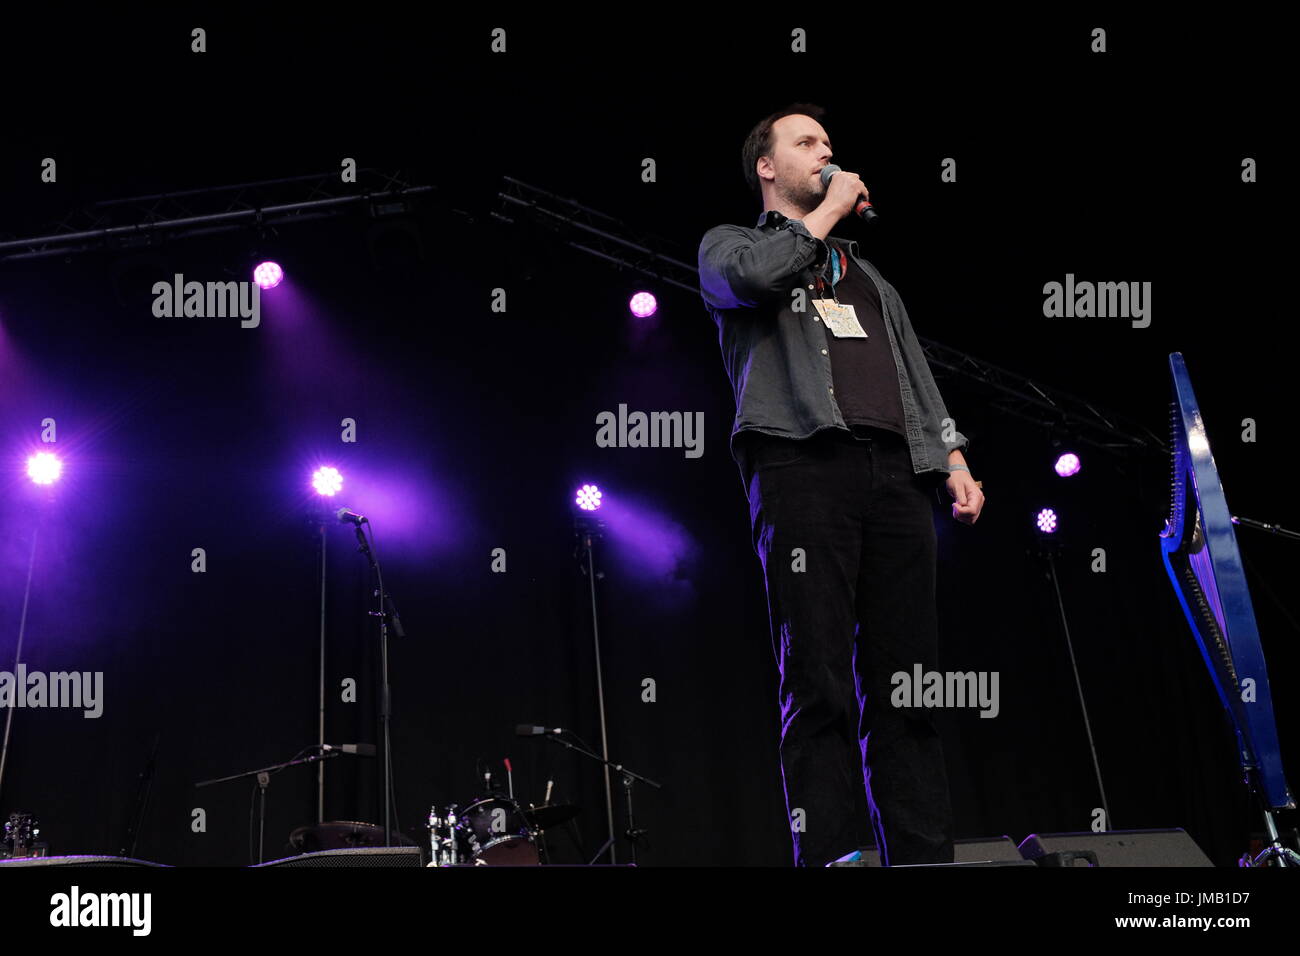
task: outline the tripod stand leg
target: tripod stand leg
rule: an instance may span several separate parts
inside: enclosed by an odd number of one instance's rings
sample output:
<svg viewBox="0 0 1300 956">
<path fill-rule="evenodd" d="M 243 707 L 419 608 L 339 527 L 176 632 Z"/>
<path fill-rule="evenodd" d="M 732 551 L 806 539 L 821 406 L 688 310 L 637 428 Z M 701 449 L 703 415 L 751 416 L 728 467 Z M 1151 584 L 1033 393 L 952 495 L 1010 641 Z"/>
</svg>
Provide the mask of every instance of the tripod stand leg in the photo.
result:
<svg viewBox="0 0 1300 956">
<path fill-rule="evenodd" d="M 1279 867 L 1300 866 L 1300 855 L 1283 844 L 1281 840 L 1277 829 L 1273 809 L 1265 807 L 1264 815 L 1269 841 L 1269 846 L 1256 860 L 1263 860 L 1270 856 L 1275 856 Z M 1255 865 L 1261 865 L 1258 861 Z"/>
</svg>

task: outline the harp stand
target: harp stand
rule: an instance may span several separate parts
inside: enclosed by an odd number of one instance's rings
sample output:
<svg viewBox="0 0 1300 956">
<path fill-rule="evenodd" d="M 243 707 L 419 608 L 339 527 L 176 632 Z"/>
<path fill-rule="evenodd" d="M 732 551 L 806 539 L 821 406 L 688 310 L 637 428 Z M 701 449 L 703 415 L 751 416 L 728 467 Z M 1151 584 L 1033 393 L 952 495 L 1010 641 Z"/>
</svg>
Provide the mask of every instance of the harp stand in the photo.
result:
<svg viewBox="0 0 1300 956">
<path fill-rule="evenodd" d="M 1278 867 L 1300 866 L 1300 854 L 1286 846 L 1282 843 L 1275 822 L 1273 809 L 1265 806 L 1263 810 L 1270 845 L 1254 857 L 1244 854 L 1239 861 L 1240 867 L 1254 867 L 1267 866 L 1270 858 L 1276 858 Z M 1248 780 L 1247 782 L 1254 794 L 1258 797 L 1260 792 Z"/>
</svg>

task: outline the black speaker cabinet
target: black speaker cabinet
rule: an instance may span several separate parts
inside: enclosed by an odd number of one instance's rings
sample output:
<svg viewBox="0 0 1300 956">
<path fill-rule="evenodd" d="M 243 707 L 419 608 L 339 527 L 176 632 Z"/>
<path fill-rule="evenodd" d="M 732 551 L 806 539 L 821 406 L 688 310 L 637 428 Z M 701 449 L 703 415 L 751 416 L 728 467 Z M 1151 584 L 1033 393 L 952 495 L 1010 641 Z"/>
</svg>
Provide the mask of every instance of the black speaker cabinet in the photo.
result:
<svg viewBox="0 0 1300 956">
<path fill-rule="evenodd" d="M 896 868 L 911 866 L 948 867 L 963 866 L 1017 866 L 1034 865 L 1029 861 L 1025 860 L 1010 837 L 1005 835 L 999 838 L 954 840 L 954 862 L 950 864 L 925 864 L 901 865 Z M 831 863 L 832 867 L 852 866 L 859 867 L 881 867 L 880 853 L 874 846 L 860 849 L 862 860 Z"/>
<path fill-rule="evenodd" d="M 164 867 L 168 865 L 129 858 L 97 855 L 70 855 L 68 856 L 38 857 L 28 857 L 0 860 L 0 868 L 19 867 L 43 867 L 60 866 L 83 867 Z"/>
<path fill-rule="evenodd" d="M 317 851 L 254 865 L 254 868 L 272 866 L 330 868 L 346 867 L 353 868 L 384 867 L 422 867 L 421 849 L 417 847 L 362 847 Z"/>
<path fill-rule="evenodd" d="M 1024 857 L 1044 866 L 1172 867 L 1213 867 L 1212 862 L 1185 831 L 1179 828 L 1139 830 L 1037 834 L 1031 834 L 1021 844 L 1019 850 Z"/>
</svg>

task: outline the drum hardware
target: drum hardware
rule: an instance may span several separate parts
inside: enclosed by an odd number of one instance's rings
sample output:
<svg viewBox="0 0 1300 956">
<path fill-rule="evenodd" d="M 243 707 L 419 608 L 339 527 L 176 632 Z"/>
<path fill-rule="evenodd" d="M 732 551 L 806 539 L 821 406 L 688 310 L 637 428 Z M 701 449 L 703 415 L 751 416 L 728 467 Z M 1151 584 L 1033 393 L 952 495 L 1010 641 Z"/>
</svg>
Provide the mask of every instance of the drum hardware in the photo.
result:
<svg viewBox="0 0 1300 956">
<path fill-rule="evenodd" d="M 514 800 L 499 794 L 488 794 L 462 809 L 456 804 L 451 805 L 441 814 L 436 806 L 431 808 L 427 824 L 430 835 L 430 866 L 452 866 L 460 864 L 485 865 L 541 865 L 537 839 L 539 832 L 529 821 L 527 815 Z"/>
<path fill-rule="evenodd" d="M 48 855 L 48 843 L 36 840 L 40 835 L 39 823 L 32 814 L 20 811 L 11 813 L 4 827 L 4 836 L 0 843 L 0 858 L 9 859 L 43 857 Z"/>
<path fill-rule="evenodd" d="M 444 815 L 438 813 L 436 806 L 431 808 L 427 825 L 430 835 L 430 861 L 428 867 L 457 865 L 459 861 L 458 856 L 458 843 L 456 837 L 456 805 L 450 805 Z"/>
</svg>

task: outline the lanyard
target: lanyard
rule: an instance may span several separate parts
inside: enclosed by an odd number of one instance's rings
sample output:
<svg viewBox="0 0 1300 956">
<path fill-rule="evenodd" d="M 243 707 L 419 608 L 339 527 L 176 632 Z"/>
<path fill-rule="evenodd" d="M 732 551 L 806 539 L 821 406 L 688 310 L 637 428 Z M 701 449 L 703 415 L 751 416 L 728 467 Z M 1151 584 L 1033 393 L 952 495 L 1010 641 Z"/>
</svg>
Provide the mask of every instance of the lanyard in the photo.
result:
<svg viewBox="0 0 1300 956">
<path fill-rule="evenodd" d="M 830 258 L 832 275 L 830 286 L 833 297 L 838 305 L 838 299 L 834 287 L 847 271 L 847 260 L 842 250 L 832 247 L 833 254 Z M 820 274 L 816 278 L 818 295 L 823 297 L 824 278 Z"/>
</svg>

